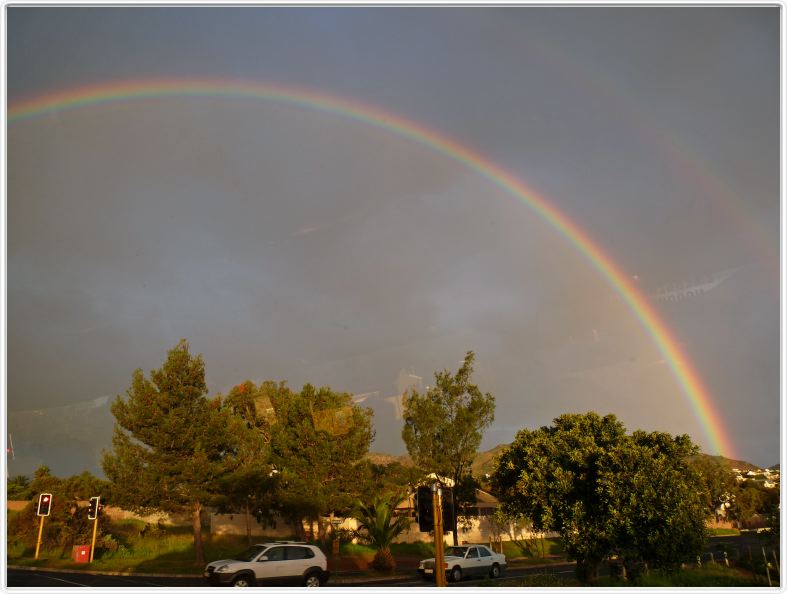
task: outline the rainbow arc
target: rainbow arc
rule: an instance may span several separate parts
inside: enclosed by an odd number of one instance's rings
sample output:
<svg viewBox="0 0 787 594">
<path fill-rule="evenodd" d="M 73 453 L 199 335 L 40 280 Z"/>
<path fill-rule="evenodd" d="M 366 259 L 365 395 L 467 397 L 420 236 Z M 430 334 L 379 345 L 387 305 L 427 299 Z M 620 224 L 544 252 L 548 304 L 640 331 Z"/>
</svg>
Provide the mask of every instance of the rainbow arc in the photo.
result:
<svg viewBox="0 0 787 594">
<path fill-rule="evenodd" d="M 636 317 L 659 350 L 692 410 L 710 446 L 718 454 L 733 457 L 734 449 L 725 426 L 708 390 L 677 339 L 642 292 L 615 262 L 578 224 L 558 209 L 555 204 L 503 168 L 482 155 L 438 132 L 387 111 L 358 102 L 319 93 L 303 88 L 247 81 L 219 79 L 177 79 L 132 80 L 79 87 L 50 93 L 11 104 L 8 110 L 8 122 L 12 125 L 48 114 L 108 103 L 172 97 L 251 98 L 288 104 L 337 115 L 387 130 L 440 153 L 466 166 L 515 197 L 547 222 L 572 244 L 605 279 Z"/>
</svg>

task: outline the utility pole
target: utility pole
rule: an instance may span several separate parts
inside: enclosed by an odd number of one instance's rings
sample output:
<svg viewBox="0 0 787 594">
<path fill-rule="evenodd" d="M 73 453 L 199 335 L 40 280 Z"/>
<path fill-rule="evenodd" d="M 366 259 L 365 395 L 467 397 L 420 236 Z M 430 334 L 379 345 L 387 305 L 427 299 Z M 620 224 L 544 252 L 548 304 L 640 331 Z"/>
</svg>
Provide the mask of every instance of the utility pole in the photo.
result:
<svg viewBox="0 0 787 594">
<path fill-rule="evenodd" d="M 433 499 L 434 532 L 435 540 L 435 582 L 437 587 L 446 587 L 446 579 L 444 553 L 442 501 L 442 491 L 439 485 L 436 483 L 432 485 Z"/>
</svg>

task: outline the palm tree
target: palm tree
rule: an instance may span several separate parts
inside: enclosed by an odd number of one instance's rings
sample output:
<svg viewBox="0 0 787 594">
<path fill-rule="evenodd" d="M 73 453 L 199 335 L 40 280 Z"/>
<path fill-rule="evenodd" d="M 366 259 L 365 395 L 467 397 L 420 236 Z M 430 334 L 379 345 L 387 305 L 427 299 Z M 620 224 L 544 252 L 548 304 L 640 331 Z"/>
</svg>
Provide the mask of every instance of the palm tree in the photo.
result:
<svg viewBox="0 0 787 594">
<path fill-rule="evenodd" d="M 411 521 L 409 517 L 401 515 L 395 517 L 394 512 L 397 504 L 404 498 L 396 492 L 386 495 L 376 495 L 370 504 L 359 503 L 351 516 L 359 522 L 359 529 L 355 532 L 360 539 L 370 544 L 377 551 L 371 565 L 376 569 L 382 571 L 392 571 L 395 567 L 395 560 L 390 550 L 390 546 L 395 538 L 409 527 Z"/>
</svg>

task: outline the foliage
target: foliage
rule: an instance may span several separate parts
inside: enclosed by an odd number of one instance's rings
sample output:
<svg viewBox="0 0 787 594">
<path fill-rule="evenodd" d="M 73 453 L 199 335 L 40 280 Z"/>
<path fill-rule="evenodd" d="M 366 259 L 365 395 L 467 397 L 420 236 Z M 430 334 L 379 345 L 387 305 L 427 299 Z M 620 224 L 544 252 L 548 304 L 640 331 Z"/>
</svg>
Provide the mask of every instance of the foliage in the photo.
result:
<svg viewBox="0 0 787 594">
<path fill-rule="evenodd" d="M 275 484 L 269 443 L 271 438 L 269 407 L 271 390 L 286 389 L 285 385 L 272 382 L 265 382 L 258 387 L 252 381 L 246 381 L 232 388 L 222 404 L 241 420 L 238 429 L 237 467 L 222 478 L 222 495 L 216 503 L 217 510 L 221 513 L 244 513 L 246 520 L 247 543 L 251 545 L 251 533 L 250 518 L 254 517 L 259 523 L 271 518 L 276 498 Z"/>
<path fill-rule="evenodd" d="M 204 554 L 201 532 L 200 514 L 204 506 L 214 503 L 220 497 L 221 479 L 237 467 L 238 435 L 242 429 L 239 419 L 222 406 L 220 398 L 206 399 L 205 368 L 201 355 L 191 356 L 187 340 L 182 340 L 170 351 L 162 367 L 152 371 L 148 380 L 140 369 L 136 370 L 125 400 L 118 396 L 111 409 L 116 421 L 113 439 L 113 452 L 104 452 L 103 469 L 113 484 L 113 494 L 123 506 L 143 513 L 153 511 L 191 513 L 196 562 L 204 565 Z"/>
<path fill-rule="evenodd" d="M 412 490 L 421 483 L 424 477 L 423 471 L 417 467 L 407 466 L 397 461 L 386 464 L 378 464 L 367 459 L 359 463 L 356 467 L 356 471 L 361 489 L 358 496 L 362 500 L 371 500 L 376 494 L 389 494 Z"/>
<path fill-rule="evenodd" d="M 705 511 L 698 493 L 700 487 L 698 477 L 689 470 L 686 458 L 697 450 L 686 436 L 672 437 L 666 434 L 637 432 L 628 437 L 623 426 L 612 414 L 602 417 L 593 412 L 585 414 L 568 414 L 558 417 L 551 426 L 532 431 L 523 429 L 518 433 L 514 442 L 500 457 L 492 481 L 506 513 L 531 518 L 535 530 L 559 532 L 566 552 L 577 561 L 577 577 L 582 584 L 596 579 L 598 565 L 605 556 L 617 551 L 633 561 L 641 559 L 658 565 L 671 566 L 703 545 Z"/>
<path fill-rule="evenodd" d="M 106 483 L 87 472 L 64 480 L 52 475 L 48 467 L 42 466 L 35 471 L 33 480 L 28 485 L 30 501 L 26 507 L 8 520 L 8 536 L 9 544 L 21 546 L 24 550 L 33 551 L 36 545 L 41 518 L 37 514 L 38 496 L 44 492 L 52 494 L 52 503 L 50 507 L 50 515 L 45 517 L 42 534 L 42 549 L 60 548 L 60 556 L 68 556 L 71 546 L 88 542 L 92 540 L 93 522 L 87 519 L 87 509 L 82 503 L 88 498 L 84 496 L 84 489 L 89 488 L 90 496 L 102 494 L 106 489 Z M 97 539 L 101 537 L 109 527 L 108 518 L 104 518 L 98 525 Z"/>
<path fill-rule="evenodd" d="M 600 467 L 600 497 L 611 505 L 615 550 L 622 558 L 631 574 L 643 561 L 653 568 L 675 570 L 683 562 L 701 554 L 708 535 L 705 528 L 705 520 L 710 514 L 706 497 L 702 490 L 703 480 L 691 467 L 688 457 L 697 450 L 687 435 L 673 437 L 666 433 L 635 431 L 631 436 L 621 441 L 609 455 L 606 463 Z"/>
<path fill-rule="evenodd" d="M 457 373 L 453 375 L 447 370 L 435 373 L 435 386 L 422 394 L 413 389 L 403 397 L 404 421 L 402 436 L 409 453 L 416 465 L 428 473 L 432 472 L 442 477 L 450 478 L 457 486 L 469 472 L 481 442 L 483 431 L 494 420 L 495 400 L 490 393 L 483 394 L 476 385 L 471 383 L 475 356 L 473 352 L 469 351 Z M 470 500 L 458 501 L 460 506 L 474 502 L 474 491 Z M 458 539 L 454 528 L 454 545 Z"/>
<path fill-rule="evenodd" d="M 730 504 L 737 489 L 735 477 L 731 472 L 729 466 L 717 458 L 705 455 L 697 455 L 690 458 L 690 465 L 693 471 L 700 476 L 703 487 L 702 491 L 704 502 L 710 513 L 714 513 L 722 505 Z"/>
<path fill-rule="evenodd" d="M 395 567 L 395 561 L 390 551 L 393 540 L 410 526 L 411 521 L 409 517 L 404 515 L 395 515 L 396 506 L 403 498 L 401 494 L 377 495 L 370 503 L 366 504 L 359 502 L 351 515 L 358 521 L 359 527 L 357 534 L 360 539 L 372 545 L 377 552 L 373 562 L 373 567 L 381 571 L 392 571 Z"/>
<path fill-rule="evenodd" d="M 7 500 L 23 500 L 30 499 L 33 495 L 30 484 L 30 479 L 26 476 L 22 475 L 18 475 L 7 479 Z"/>
<path fill-rule="evenodd" d="M 351 509 L 362 488 L 357 468 L 367 453 L 374 435 L 371 410 L 354 404 L 350 394 L 332 391 L 329 387 L 316 388 L 307 383 L 298 394 L 282 386 L 270 395 L 273 411 L 270 424 L 271 463 L 275 471 L 278 504 L 281 512 L 290 519 L 300 538 L 302 518 L 321 521 L 321 517 L 333 511 L 339 515 Z"/>
<path fill-rule="evenodd" d="M 751 481 L 745 481 L 739 486 L 734 495 L 733 504 L 730 510 L 730 516 L 738 521 L 744 526 L 751 522 L 757 516 L 767 516 L 770 510 L 779 503 L 779 489 L 767 489 Z"/>
<path fill-rule="evenodd" d="M 86 501 L 95 496 L 100 496 L 102 505 L 111 501 L 111 489 L 108 481 L 97 478 L 88 471 L 85 471 L 78 475 L 75 475 L 65 480 L 63 487 L 65 491 L 71 498 Z"/>
</svg>

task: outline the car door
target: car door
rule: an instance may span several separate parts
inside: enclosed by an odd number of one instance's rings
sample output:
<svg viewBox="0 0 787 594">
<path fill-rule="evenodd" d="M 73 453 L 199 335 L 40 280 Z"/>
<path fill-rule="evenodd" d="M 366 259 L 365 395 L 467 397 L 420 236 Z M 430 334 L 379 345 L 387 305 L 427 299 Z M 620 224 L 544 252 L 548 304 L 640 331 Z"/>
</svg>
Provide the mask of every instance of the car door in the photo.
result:
<svg viewBox="0 0 787 594">
<path fill-rule="evenodd" d="M 279 582 L 282 578 L 282 574 L 285 570 L 285 548 L 280 546 L 266 549 L 260 556 L 255 564 L 255 575 L 258 581 L 269 584 Z"/>
<path fill-rule="evenodd" d="M 465 572 L 466 575 L 479 575 L 481 572 L 480 565 L 481 561 L 477 547 L 471 547 L 468 551 L 466 557 L 465 556 L 467 569 Z"/>
<path fill-rule="evenodd" d="M 286 546 L 286 555 L 285 568 L 283 578 L 289 583 L 295 583 L 300 586 L 305 571 L 311 566 L 314 557 L 314 553 L 306 547 L 298 546 Z"/>
<path fill-rule="evenodd" d="M 485 547 L 479 545 L 478 549 L 480 557 L 481 563 L 482 571 L 486 576 L 491 570 L 491 566 L 494 560 L 491 551 Z"/>
</svg>

